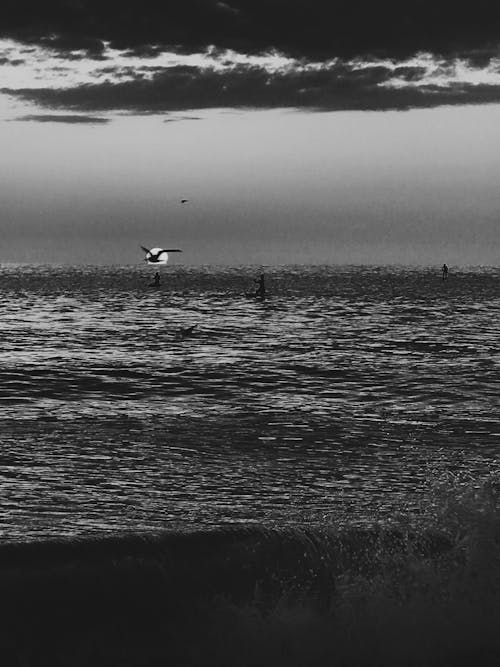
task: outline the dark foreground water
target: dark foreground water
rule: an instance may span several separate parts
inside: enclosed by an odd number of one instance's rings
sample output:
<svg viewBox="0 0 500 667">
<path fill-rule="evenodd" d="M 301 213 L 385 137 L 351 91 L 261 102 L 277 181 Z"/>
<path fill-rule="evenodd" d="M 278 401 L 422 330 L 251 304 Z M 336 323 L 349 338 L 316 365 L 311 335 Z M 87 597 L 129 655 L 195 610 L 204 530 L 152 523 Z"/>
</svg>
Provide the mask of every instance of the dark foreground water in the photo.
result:
<svg viewBox="0 0 500 667">
<path fill-rule="evenodd" d="M 500 269 L 456 269 L 445 283 L 435 269 L 283 267 L 266 270 L 269 298 L 263 302 L 245 297 L 259 268 L 168 267 L 158 290 L 146 287 L 153 273 L 147 268 L 44 267 L 4 266 L 0 273 L 0 531 L 5 539 L 24 539 L 256 522 L 269 526 L 302 525 L 362 525 L 393 519 L 395 514 L 420 515 L 427 507 L 429 481 L 446 473 L 468 475 L 472 481 L 497 471 L 500 436 Z M 178 329 L 196 325 L 192 335 L 179 339 Z"/>
</svg>

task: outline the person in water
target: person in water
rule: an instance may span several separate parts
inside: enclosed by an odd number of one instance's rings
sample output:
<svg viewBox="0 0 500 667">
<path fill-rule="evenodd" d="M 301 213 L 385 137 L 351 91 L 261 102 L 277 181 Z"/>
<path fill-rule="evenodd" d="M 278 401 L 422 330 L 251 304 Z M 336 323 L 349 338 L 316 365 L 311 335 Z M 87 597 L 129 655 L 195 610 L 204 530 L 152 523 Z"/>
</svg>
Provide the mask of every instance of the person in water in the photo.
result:
<svg viewBox="0 0 500 667">
<path fill-rule="evenodd" d="M 442 271 L 442 279 L 445 280 L 448 278 L 448 268 L 446 264 L 443 264 Z"/>
<path fill-rule="evenodd" d="M 266 294 L 264 273 L 263 275 L 262 273 L 259 278 L 254 280 L 255 283 L 258 284 L 258 287 L 254 294 L 255 297 L 264 298 Z"/>
<path fill-rule="evenodd" d="M 148 287 L 159 287 L 160 285 L 160 273 L 158 272 L 156 272 L 154 277 L 153 282 L 148 284 Z"/>
<path fill-rule="evenodd" d="M 192 336 L 194 332 L 194 329 L 199 325 L 195 324 L 189 327 L 183 327 L 179 328 L 175 335 L 175 341 L 178 342 L 182 341 L 186 338 Z"/>
</svg>

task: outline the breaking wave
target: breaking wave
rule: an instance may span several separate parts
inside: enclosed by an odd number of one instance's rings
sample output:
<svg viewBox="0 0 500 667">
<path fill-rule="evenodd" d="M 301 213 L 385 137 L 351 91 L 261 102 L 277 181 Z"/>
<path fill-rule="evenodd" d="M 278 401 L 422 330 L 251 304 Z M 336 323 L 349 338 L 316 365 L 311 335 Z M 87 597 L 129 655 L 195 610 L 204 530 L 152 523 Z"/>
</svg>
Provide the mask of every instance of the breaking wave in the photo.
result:
<svg viewBox="0 0 500 667">
<path fill-rule="evenodd" d="M 334 527 L 269 529 L 257 525 L 237 528 L 115 537 L 102 539 L 3 544 L 0 548 L 0 569 L 2 664 L 20 666 L 130 667 L 189 666 L 337 665 L 344 667 L 498 665 L 500 658 L 498 623 L 500 607 L 500 478 L 488 477 L 479 482 L 447 474 L 435 481 L 424 518 L 405 515 L 395 517 L 391 525 L 338 529 Z"/>
</svg>

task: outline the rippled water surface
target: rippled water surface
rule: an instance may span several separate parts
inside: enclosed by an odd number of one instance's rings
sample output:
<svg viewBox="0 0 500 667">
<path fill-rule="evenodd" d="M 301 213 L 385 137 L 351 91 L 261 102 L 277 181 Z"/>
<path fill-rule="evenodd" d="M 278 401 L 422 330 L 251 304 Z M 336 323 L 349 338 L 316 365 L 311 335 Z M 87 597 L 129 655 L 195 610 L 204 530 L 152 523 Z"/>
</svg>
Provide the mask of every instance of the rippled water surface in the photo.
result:
<svg viewBox="0 0 500 667">
<path fill-rule="evenodd" d="M 271 524 L 342 522 L 362 523 L 388 519 L 397 511 L 421 511 L 427 480 L 439 470 L 461 470 L 473 476 L 497 469 L 500 438 L 500 271 L 496 269 L 462 269 L 443 282 L 436 270 L 348 267 L 282 267 L 266 270 L 269 298 L 263 302 L 245 297 L 257 272 L 255 268 L 168 267 L 159 289 L 148 288 L 149 271 L 133 268 L 3 266 L 0 272 L 0 528 L 4 537 L 13 538 L 115 532 L 254 521 Z M 177 336 L 179 328 L 197 325 L 191 336 Z"/>
</svg>

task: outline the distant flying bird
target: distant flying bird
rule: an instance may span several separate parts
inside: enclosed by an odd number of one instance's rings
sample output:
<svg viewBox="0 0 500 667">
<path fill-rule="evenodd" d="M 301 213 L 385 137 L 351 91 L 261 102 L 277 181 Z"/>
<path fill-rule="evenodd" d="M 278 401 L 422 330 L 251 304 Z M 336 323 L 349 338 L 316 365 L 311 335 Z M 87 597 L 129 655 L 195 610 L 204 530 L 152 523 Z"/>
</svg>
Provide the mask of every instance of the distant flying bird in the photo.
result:
<svg viewBox="0 0 500 667">
<path fill-rule="evenodd" d="M 168 252 L 183 252 L 179 249 L 165 249 L 157 248 L 149 249 L 141 245 L 141 249 L 146 253 L 145 261 L 146 261 L 150 264 L 166 264 L 168 261 Z"/>
<path fill-rule="evenodd" d="M 186 199 L 181 199 L 181 204 L 184 204 L 188 202 L 190 200 Z"/>
</svg>

